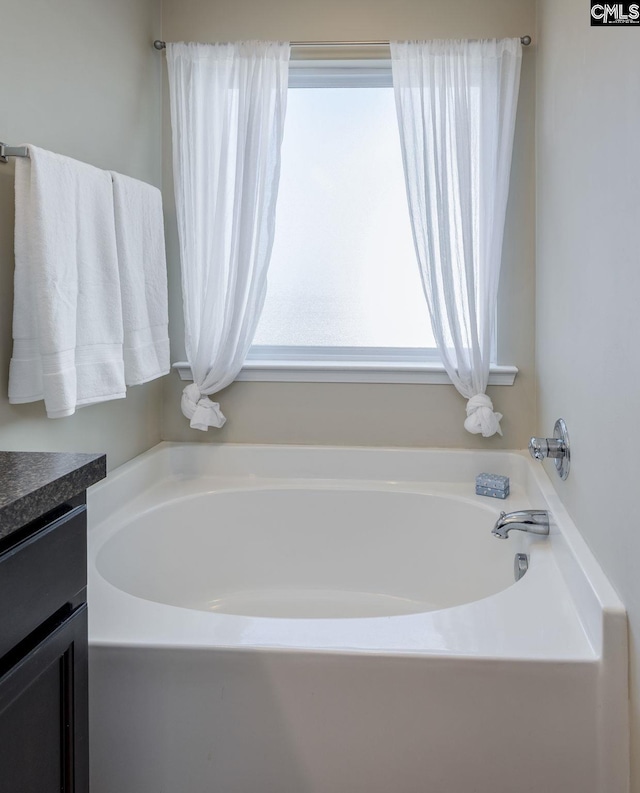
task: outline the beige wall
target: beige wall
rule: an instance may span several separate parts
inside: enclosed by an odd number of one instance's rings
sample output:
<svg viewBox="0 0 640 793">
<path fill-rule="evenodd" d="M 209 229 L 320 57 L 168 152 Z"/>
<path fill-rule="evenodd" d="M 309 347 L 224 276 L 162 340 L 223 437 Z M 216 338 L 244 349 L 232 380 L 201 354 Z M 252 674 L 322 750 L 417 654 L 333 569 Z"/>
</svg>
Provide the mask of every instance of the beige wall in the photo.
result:
<svg viewBox="0 0 640 793">
<path fill-rule="evenodd" d="M 150 43 L 160 32 L 160 0 L 59 0 L 54 3 L 43 0 L 25 0 L 4 4 L 0 26 L 0 139 L 11 145 L 27 142 L 103 167 L 161 185 L 161 64 Z M 161 381 L 129 389 L 127 399 L 85 408 L 67 419 L 47 420 L 42 403 L 10 406 L 6 398 L 8 365 L 11 353 L 11 337 L 13 258 L 13 164 L 0 165 L 0 448 L 14 450 L 45 450 L 106 451 L 111 468 L 153 446 L 160 438 Z"/>
<path fill-rule="evenodd" d="M 533 333 L 534 291 L 534 50 L 525 50 L 504 254 L 499 321 L 501 329 L 500 362 L 516 364 L 521 370 L 514 387 L 495 387 L 489 391 L 496 408 L 504 414 L 504 438 L 483 439 L 464 431 L 465 403 L 452 386 L 259 383 L 237 382 L 218 396 L 228 420 L 223 430 L 192 431 L 179 410 L 181 384 L 175 372 L 165 380 L 164 439 L 173 440 L 421 446 L 425 445 L 500 448 L 521 448 L 531 433 L 535 403 Z M 256 38 L 291 40 L 366 40 L 449 37 L 472 38 L 530 35 L 535 25 L 535 0 L 395 0 L 325 0 L 321 3 L 311 0 L 163 0 L 163 38 L 167 40 L 214 41 Z M 174 360 L 184 359 L 175 218 L 172 206 L 170 135 L 168 115 L 165 110 L 163 163 L 171 292 L 170 318 Z"/>
<path fill-rule="evenodd" d="M 640 536 L 638 511 L 640 428 L 638 417 L 640 402 L 640 310 L 640 248 L 637 237 L 640 218 L 640 166 L 637 154 L 640 137 L 640 30 L 589 28 L 588 5 L 581 0 L 539 0 L 537 140 L 537 286 L 536 351 L 539 391 L 539 432 L 549 433 L 559 415 L 566 419 L 572 442 L 572 471 L 565 483 L 549 472 L 560 495 L 628 609 L 630 622 L 632 701 L 632 791 L 640 793 Z"/>
</svg>

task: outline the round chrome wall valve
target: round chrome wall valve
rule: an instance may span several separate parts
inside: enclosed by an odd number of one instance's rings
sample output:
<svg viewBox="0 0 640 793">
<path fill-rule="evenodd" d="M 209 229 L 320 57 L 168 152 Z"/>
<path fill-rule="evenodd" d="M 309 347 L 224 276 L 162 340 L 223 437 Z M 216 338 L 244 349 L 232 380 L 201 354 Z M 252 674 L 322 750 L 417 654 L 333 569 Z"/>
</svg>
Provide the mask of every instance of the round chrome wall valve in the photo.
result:
<svg viewBox="0 0 640 793">
<path fill-rule="evenodd" d="M 566 424 L 563 419 L 558 419 L 555 424 L 553 438 L 545 438 L 531 437 L 529 444 L 529 449 L 531 456 L 540 461 L 546 458 L 554 459 L 556 469 L 561 479 L 565 480 L 569 474 L 570 462 L 570 452 L 569 437 Z"/>
</svg>

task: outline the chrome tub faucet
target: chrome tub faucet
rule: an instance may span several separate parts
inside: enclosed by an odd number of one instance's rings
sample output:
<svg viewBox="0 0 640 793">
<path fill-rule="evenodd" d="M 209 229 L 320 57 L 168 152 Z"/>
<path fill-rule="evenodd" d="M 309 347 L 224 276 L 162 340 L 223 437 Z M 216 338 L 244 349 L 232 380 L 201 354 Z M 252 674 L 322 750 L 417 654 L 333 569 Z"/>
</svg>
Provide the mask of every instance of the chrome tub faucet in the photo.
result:
<svg viewBox="0 0 640 793">
<path fill-rule="evenodd" d="M 509 513 L 501 512 L 499 518 L 496 522 L 491 534 L 501 539 L 507 539 L 510 531 L 515 530 L 522 531 L 538 535 L 549 535 L 549 512 L 542 510 L 523 510 Z"/>
</svg>

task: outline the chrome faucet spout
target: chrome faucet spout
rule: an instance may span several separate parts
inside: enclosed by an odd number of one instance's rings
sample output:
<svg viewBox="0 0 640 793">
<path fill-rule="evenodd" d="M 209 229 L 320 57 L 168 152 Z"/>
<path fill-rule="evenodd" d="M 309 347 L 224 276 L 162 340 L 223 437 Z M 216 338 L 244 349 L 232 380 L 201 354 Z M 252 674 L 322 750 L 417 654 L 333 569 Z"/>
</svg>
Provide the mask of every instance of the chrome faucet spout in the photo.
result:
<svg viewBox="0 0 640 793">
<path fill-rule="evenodd" d="M 515 530 L 522 531 L 538 535 L 549 535 L 549 513 L 544 510 L 523 510 L 509 513 L 501 512 L 499 518 L 496 522 L 492 531 L 492 535 L 502 539 L 507 539 L 510 531 Z"/>
</svg>

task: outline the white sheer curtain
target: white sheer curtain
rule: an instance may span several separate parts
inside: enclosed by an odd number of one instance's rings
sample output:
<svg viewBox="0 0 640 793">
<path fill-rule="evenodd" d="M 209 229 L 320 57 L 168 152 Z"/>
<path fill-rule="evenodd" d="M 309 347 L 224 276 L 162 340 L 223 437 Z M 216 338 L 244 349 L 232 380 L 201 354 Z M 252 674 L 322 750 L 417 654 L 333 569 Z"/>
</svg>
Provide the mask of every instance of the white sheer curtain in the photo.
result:
<svg viewBox="0 0 640 793">
<path fill-rule="evenodd" d="M 496 413 L 486 392 L 492 350 L 498 286 L 521 63 L 521 40 L 508 40 L 404 42 L 391 44 L 392 68 L 409 208 L 417 257 L 436 342 L 447 372 L 459 392 L 468 399 L 465 429 L 487 437 L 500 432 L 501 413 Z"/>
<path fill-rule="evenodd" d="M 223 426 L 225 419 L 218 404 L 207 398 L 230 384 L 240 371 L 253 338 L 264 302 L 267 270 L 273 245 L 276 203 L 288 79 L 289 44 L 269 42 L 246 42 L 231 44 L 167 44 L 173 142 L 173 166 L 182 273 L 186 353 L 195 381 L 184 389 L 181 409 L 195 429 Z"/>
</svg>

